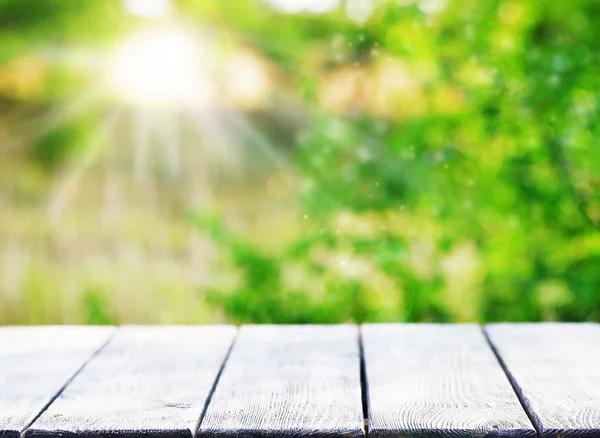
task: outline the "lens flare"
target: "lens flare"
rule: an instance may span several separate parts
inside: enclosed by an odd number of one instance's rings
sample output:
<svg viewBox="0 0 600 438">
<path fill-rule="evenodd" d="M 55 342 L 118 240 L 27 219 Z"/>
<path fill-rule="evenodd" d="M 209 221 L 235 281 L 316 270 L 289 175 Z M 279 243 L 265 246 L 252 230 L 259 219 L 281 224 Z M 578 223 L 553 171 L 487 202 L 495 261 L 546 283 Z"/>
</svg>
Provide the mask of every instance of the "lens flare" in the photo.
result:
<svg viewBox="0 0 600 438">
<path fill-rule="evenodd" d="M 148 30 L 131 36 L 125 40 L 115 53 L 109 68 L 109 85 L 117 96 L 135 104 L 145 105 L 207 107 L 214 99 L 215 85 L 206 67 L 207 63 L 195 38 L 181 30 L 165 28 Z"/>
<path fill-rule="evenodd" d="M 170 0 L 124 0 L 124 5 L 126 9 L 130 14 L 149 18 L 158 18 L 166 15 L 172 11 L 172 5 Z"/>
</svg>

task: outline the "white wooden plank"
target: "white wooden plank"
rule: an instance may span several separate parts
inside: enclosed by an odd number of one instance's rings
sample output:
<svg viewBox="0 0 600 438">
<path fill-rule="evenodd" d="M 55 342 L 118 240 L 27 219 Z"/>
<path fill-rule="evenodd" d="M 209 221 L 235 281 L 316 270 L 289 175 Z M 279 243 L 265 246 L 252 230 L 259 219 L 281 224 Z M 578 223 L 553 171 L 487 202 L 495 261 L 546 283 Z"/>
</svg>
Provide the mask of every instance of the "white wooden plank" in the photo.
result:
<svg viewBox="0 0 600 438">
<path fill-rule="evenodd" d="M 241 329 L 199 431 L 198 438 L 232 437 L 364 437 L 360 376 L 360 361 L 358 329 L 352 325 L 332 326 L 245 326 Z"/>
<path fill-rule="evenodd" d="M 69 436 L 80 436 L 133 437 L 150 435 L 159 437 L 189 438 L 193 436 L 208 398 L 236 332 L 235 326 L 129 326 L 121 328 L 103 350 L 94 358 L 57 399 L 26 432 L 26 437 Z"/>
<path fill-rule="evenodd" d="M 486 331 L 504 366 L 514 383 L 518 393 L 542 437 L 560 437 L 564 438 L 600 436 L 600 326 L 592 323 L 546 323 L 544 324 L 495 324 L 486 326 Z"/>
<path fill-rule="evenodd" d="M 369 415 L 369 436 L 373 438 L 416 437 L 476 437 L 487 436 L 510 437 L 535 437 L 535 431 L 511 387 L 510 383 L 487 343 L 480 327 L 472 324 L 445 325 L 441 324 L 374 324 L 361 326 L 368 393 Z"/>
<path fill-rule="evenodd" d="M 61 389 L 108 339 L 113 332 L 113 327 L 51 326 L 43 327 L 0 327 L 0 436 L 18 438 L 20 434 L 53 399 Z"/>
</svg>

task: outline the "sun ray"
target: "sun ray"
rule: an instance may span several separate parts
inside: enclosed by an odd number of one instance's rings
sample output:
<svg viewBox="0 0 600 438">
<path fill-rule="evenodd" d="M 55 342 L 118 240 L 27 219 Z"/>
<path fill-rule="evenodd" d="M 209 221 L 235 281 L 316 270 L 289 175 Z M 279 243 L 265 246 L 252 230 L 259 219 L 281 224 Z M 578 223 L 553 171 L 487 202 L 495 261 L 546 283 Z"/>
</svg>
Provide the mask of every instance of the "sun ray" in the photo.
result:
<svg viewBox="0 0 600 438">
<path fill-rule="evenodd" d="M 263 154 L 267 157 L 276 165 L 282 169 L 289 169 L 291 166 L 289 162 L 283 154 L 279 153 L 269 138 L 262 133 L 257 129 L 239 112 L 232 110 L 226 110 L 223 112 L 224 118 L 224 122 L 229 126 L 231 126 L 250 140 L 250 144 L 252 144 L 259 148 Z"/>
<path fill-rule="evenodd" d="M 151 124 L 150 115 L 148 111 L 142 109 L 135 111 L 134 118 L 132 125 L 133 153 L 133 164 L 135 180 L 139 183 L 145 180 L 147 176 L 149 150 L 150 146 L 150 130 Z"/>
<path fill-rule="evenodd" d="M 67 174 L 59 182 L 56 188 L 52 191 L 48 207 L 48 216 L 51 223 L 55 224 L 61 217 L 63 212 L 67 206 L 82 176 L 93 164 L 102 150 L 109 132 L 113 129 L 121 114 L 119 110 L 115 110 L 106 118 L 99 128 L 97 133 L 86 147 L 86 152 L 74 165 Z"/>
<path fill-rule="evenodd" d="M 96 100 L 100 95 L 99 90 L 90 90 L 90 91 L 63 105 L 57 110 L 49 112 L 35 118 L 30 118 L 27 123 L 20 125 L 16 122 L 13 122 L 14 130 L 20 134 L 7 142 L 2 146 L 7 150 L 13 149 L 42 136 L 48 133 L 78 116 Z"/>
<path fill-rule="evenodd" d="M 179 121 L 176 115 L 170 114 L 161 119 L 161 128 L 162 134 L 161 142 L 163 146 L 168 176 L 173 180 L 177 179 L 181 173 L 181 153 L 180 130 Z"/>
<path fill-rule="evenodd" d="M 123 154 L 118 155 L 121 150 L 118 130 L 114 129 L 107 133 L 107 143 L 106 154 L 104 158 L 104 196 L 102 208 L 102 216 L 103 224 L 107 224 L 116 218 L 120 212 L 122 205 L 122 194 L 119 188 L 119 172 L 122 168 L 119 161 L 123 158 Z"/>
</svg>

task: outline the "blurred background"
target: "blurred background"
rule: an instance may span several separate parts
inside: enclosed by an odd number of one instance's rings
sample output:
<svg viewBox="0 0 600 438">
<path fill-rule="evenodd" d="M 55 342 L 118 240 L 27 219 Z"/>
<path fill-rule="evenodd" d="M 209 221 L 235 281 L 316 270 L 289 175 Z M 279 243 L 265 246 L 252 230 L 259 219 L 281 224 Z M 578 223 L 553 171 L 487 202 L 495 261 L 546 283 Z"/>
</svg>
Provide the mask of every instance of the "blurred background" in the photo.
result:
<svg viewBox="0 0 600 438">
<path fill-rule="evenodd" d="M 594 0 L 133 0 L 0 0 L 0 324 L 287 322 L 600 320 L 600 155 L 599 136 L 600 58 L 600 2 Z"/>
</svg>

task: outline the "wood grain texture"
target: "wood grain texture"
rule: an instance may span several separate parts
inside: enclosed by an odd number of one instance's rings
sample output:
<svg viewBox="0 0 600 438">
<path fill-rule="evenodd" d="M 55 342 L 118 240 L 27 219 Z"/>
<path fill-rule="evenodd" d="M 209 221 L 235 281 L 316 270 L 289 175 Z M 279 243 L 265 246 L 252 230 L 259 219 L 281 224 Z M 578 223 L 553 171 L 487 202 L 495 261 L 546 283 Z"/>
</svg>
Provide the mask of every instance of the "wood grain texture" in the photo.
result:
<svg viewBox="0 0 600 438">
<path fill-rule="evenodd" d="M 25 437 L 70 436 L 107 436 L 131 437 L 146 436 L 191 438 L 194 433 L 207 400 L 235 335 L 236 329 L 230 326 L 149 326 L 143 327 L 127 326 L 121 328 L 102 351 L 85 368 L 56 400 L 25 433 Z"/>
<path fill-rule="evenodd" d="M 499 356 L 537 429 L 542 437 L 600 437 L 600 326 L 595 324 L 547 323 L 545 324 L 497 324 L 486 326 L 486 331 L 491 342 Z"/>
<path fill-rule="evenodd" d="M 358 328 L 352 325 L 332 326 L 246 326 L 242 327 L 198 433 L 199 438 L 232 437 L 359 437 L 364 436 L 360 378 L 360 360 Z"/>
<path fill-rule="evenodd" d="M 0 327 L 0 437 L 18 438 L 20 434 L 53 399 L 63 387 L 107 340 L 113 332 L 112 327 L 48 326 L 44 327 Z"/>
<path fill-rule="evenodd" d="M 487 343 L 480 327 L 472 325 L 416 324 L 377 324 L 361 326 L 366 376 L 369 413 L 369 437 L 374 438 L 411 437 L 477 437 L 488 436 L 535 437 L 535 431 L 512 389 L 508 380 Z"/>
</svg>

